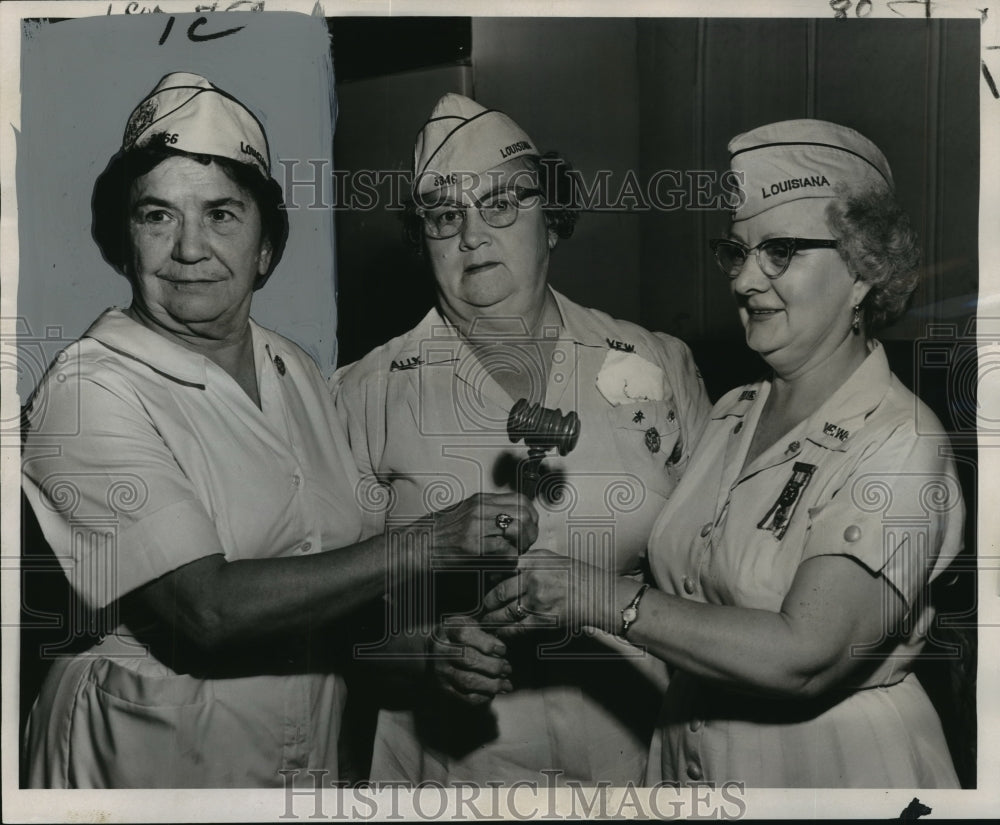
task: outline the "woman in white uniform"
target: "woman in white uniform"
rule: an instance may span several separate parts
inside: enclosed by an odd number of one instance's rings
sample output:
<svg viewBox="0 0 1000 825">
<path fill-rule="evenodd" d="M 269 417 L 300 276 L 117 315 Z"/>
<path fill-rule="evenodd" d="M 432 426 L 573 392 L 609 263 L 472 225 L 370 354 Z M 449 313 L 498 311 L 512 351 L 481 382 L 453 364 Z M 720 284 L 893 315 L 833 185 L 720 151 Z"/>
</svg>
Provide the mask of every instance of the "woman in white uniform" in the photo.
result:
<svg viewBox="0 0 1000 825">
<path fill-rule="evenodd" d="M 518 489 L 518 467 L 528 450 L 508 438 L 507 418 L 518 399 L 580 416 L 580 438 L 570 453 L 545 455 L 536 500 L 541 546 L 586 557 L 615 572 L 640 577 L 649 529 L 686 467 L 710 406 L 687 346 L 680 341 L 579 305 L 547 286 L 549 257 L 559 240 L 570 236 L 575 218 L 563 163 L 541 157 L 533 140 L 507 115 L 453 93 L 440 99 L 415 144 L 412 234 L 430 263 L 439 301 L 417 327 L 336 374 L 333 385 L 359 470 L 392 490 L 384 518 L 406 520 L 432 502 L 450 504 L 476 491 L 509 492 Z M 418 590 L 397 596 L 398 627 L 417 631 L 445 618 L 429 642 L 430 678 L 407 687 L 412 708 L 380 711 L 371 774 L 374 781 L 586 783 L 638 781 L 643 776 L 653 719 L 663 685 L 662 665 L 607 636 L 554 634 L 506 648 L 474 619 L 485 585 L 475 576 L 441 570 Z M 413 593 L 434 596 L 416 605 Z"/>
<path fill-rule="evenodd" d="M 338 779 L 338 742 L 345 692 L 335 653 L 351 612 L 383 593 L 390 574 L 404 580 L 427 566 L 432 555 L 461 556 L 513 552 L 512 542 L 534 539 L 533 508 L 515 496 L 481 497 L 371 537 L 365 531 L 354 463 L 320 372 L 296 345 L 250 320 L 251 297 L 268 278 L 283 253 L 288 227 L 263 130 L 250 110 L 197 74 L 168 74 L 131 114 L 121 148 L 95 186 L 95 236 L 107 260 L 129 279 L 134 297 L 128 309 L 110 309 L 58 358 L 36 391 L 23 457 L 24 490 L 79 602 L 79 615 L 100 610 L 113 630 L 87 651 L 54 661 L 29 719 L 26 747 L 31 788 L 282 787 L 283 771 L 318 770 Z M 500 511 L 518 518 L 504 537 L 494 525 Z"/>
<path fill-rule="evenodd" d="M 812 119 L 769 124 L 739 136 L 730 143 L 733 170 L 745 176 L 745 197 L 734 211 L 729 238 L 712 242 L 716 258 L 732 289 L 748 343 L 773 370 L 771 379 L 736 389 L 718 401 L 686 475 L 655 525 L 649 547 L 656 587 L 603 578 L 616 594 L 613 609 L 585 601 L 601 571 L 576 564 L 568 586 L 566 572 L 536 569 L 550 555 L 536 550 L 523 558 L 520 583 L 508 579 L 486 598 L 495 618 L 513 622 L 502 637 L 525 632 L 545 613 L 618 633 L 673 666 L 651 754 L 650 781 L 741 783 L 761 787 L 958 787 L 939 719 L 912 671 L 934 616 L 927 587 L 960 551 L 964 508 L 944 433 L 930 412 L 891 373 L 874 333 L 900 315 L 916 283 L 917 246 L 906 218 L 894 200 L 891 172 L 880 149 L 852 129 Z M 575 612 L 566 603 L 570 591 L 577 597 Z"/>
</svg>

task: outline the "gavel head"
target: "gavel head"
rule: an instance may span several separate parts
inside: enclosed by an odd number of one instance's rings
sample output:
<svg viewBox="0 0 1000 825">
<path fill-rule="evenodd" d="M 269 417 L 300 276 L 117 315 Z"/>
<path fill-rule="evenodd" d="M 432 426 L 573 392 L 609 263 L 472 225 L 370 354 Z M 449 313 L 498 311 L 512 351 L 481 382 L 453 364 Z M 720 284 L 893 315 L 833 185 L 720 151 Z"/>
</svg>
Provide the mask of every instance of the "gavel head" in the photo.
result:
<svg viewBox="0 0 1000 825">
<path fill-rule="evenodd" d="M 522 439 L 529 447 L 544 451 L 555 449 L 563 457 L 574 448 L 578 440 L 580 431 L 580 421 L 578 415 L 572 411 L 563 416 L 561 409 L 552 410 L 544 407 L 537 403 L 533 404 L 522 398 L 514 404 L 510 412 L 507 424 L 507 430 L 511 442 L 516 443 Z"/>
</svg>

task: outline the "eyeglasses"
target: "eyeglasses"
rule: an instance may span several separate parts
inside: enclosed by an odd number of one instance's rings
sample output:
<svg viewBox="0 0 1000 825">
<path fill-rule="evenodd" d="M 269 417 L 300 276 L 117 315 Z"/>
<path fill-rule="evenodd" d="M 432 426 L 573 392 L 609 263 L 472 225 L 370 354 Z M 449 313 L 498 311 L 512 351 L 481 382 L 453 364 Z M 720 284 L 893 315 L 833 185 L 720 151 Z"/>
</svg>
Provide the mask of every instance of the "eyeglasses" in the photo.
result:
<svg viewBox="0 0 1000 825">
<path fill-rule="evenodd" d="M 834 249 L 839 245 L 836 240 L 786 237 L 784 238 L 771 238 L 763 241 L 754 247 L 749 247 L 737 241 L 725 239 L 711 239 L 709 243 L 719 267 L 730 279 L 734 279 L 740 274 L 750 253 L 755 251 L 758 268 L 770 279 L 777 279 L 784 274 L 797 251 L 812 249 Z"/>
<path fill-rule="evenodd" d="M 511 226 L 516 220 L 519 210 L 530 204 L 526 202 L 539 198 L 542 194 L 541 190 L 521 187 L 512 188 L 489 194 L 481 201 L 476 202 L 475 207 L 486 224 L 494 228 L 503 228 Z M 423 219 L 425 235 L 434 239 L 443 239 L 453 237 L 461 232 L 465 223 L 468 206 L 454 203 L 449 203 L 428 208 L 418 207 L 415 212 Z"/>
</svg>

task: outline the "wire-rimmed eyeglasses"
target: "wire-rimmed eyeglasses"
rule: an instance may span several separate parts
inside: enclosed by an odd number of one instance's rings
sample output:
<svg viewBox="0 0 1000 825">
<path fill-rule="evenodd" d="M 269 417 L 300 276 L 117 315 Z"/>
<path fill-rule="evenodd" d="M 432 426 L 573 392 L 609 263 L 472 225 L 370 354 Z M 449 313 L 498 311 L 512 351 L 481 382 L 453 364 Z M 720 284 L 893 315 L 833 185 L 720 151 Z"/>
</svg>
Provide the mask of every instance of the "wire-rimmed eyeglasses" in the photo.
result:
<svg viewBox="0 0 1000 825">
<path fill-rule="evenodd" d="M 488 194 L 483 200 L 476 201 L 475 207 L 486 224 L 494 228 L 503 228 L 511 226 L 516 220 L 519 211 L 522 207 L 533 205 L 528 202 L 538 198 L 544 193 L 537 189 L 516 186 Z M 443 239 L 452 237 L 460 233 L 465 223 L 468 205 L 449 202 L 431 207 L 417 207 L 416 214 L 422 218 L 425 234 L 432 239 Z"/>
<path fill-rule="evenodd" d="M 713 239 L 708 242 L 720 269 L 731 279 L 735 279 L 740 273 L 751 252 L 755 253 L 758 267 L 770 279 L 777 279 L 785 273 L 794 255 L 801 250 L 828 248 L 835 249 L 838 245 L 838 241 L 827 239 L 811 239 L 791 237 L 768 238 L 752 248 L 732 239 Z"/>
</svg>

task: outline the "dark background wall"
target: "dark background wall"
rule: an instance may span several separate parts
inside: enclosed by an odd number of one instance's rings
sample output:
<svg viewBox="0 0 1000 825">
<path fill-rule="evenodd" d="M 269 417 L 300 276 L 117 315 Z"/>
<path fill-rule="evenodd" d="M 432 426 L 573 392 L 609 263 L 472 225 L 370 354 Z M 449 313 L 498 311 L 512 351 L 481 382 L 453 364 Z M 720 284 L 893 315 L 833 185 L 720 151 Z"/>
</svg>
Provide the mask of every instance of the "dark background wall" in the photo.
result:
<svg viewBox="0 0 1000 825">
<path fill-rule="evenodd" d="M 974 314 L 977 288 L 978 120 L 978 23 L 973 20 L 840 20 L 558 19 L 482 18 L 442 21 L 400 18 L 331 20 L 339 107 L 335 151 L 338 170 L 410 168 L 413 137 L 441 93 L 456 90 L 512 115 L 543 149 L 556 148 L 590 181 L 601 170 L 610 170 L 613 191 L 633 169 L 644 184 L 659 170 L 719 172 L 727 167 L 726 142 L 738 133 L 770 121 L 802 117 L 827 118 L 856 128 L 884 149 L 894 172 L 899 196 L 923 238 L 925 274 L 908 316 L 885 334 L 888 339 L 914 341 L 926 336 L 928 322 L 952 322 L 962 330 Z M 556 249 L 550 275 L 552 284 L 577 301 L 705 345 L 705 351 L 742 338 L 725 281 L 716 273 L 705 242 L 726 229 L 725 211 L 638 209 L 627 212 L 589 212 L 582 217 L 575 235 Z M 341 364 L 409 328 L 431 304 L 427 275 L 403 244 L 394 212 L 378 208 L 337 213 Z M 355 53 L 367 47 L 367 64 L 338 48 L 347 41 Z M 399 66 L 408 43 L 418 67 Z M 398 54 L 389 70 L 374 55 Z"/>
</svg>

